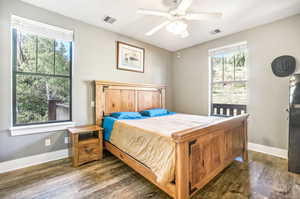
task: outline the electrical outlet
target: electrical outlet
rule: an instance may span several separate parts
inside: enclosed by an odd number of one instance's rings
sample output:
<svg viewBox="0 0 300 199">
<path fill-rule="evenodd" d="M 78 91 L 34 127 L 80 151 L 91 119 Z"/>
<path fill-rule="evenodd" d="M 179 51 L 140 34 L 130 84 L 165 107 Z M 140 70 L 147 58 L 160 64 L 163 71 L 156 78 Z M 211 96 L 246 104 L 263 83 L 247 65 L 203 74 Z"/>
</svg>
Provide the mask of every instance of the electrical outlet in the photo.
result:
<svg viewBox="0 0 300 199">
<path fill-rule="evenodd" d="M 46 139 L 45 140 L 45 146 L 50 146 L 51 144 L 51 140 L 52 139 L 48 138 Z"/>
<path fill-rule="evenodd" d="M 91 101 L 91 107 L 95 107 L 95 102 L 93 101 Z"/>
<path fill-rule="evenodd" d="M 64 143 L 67 144 L 69 143 L 69 137 L 65 137 L 64 139 Z"/>
</svg>

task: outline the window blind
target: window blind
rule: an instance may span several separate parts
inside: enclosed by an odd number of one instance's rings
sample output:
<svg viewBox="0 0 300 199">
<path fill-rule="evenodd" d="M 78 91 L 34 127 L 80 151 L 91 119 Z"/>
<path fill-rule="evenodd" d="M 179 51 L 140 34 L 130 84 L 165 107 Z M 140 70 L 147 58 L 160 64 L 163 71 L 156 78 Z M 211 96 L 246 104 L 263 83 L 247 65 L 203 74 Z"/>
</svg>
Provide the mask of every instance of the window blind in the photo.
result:
<svg viewBox="0 0 300 199">
<path fill-rule="evenodd" d="M 235 44 L 222 47 L 218 48 L 208 50 L 209 56 L 219 56 L 224 54 L 228 54 L 236 52 L 241 51 L 247 50 L 247 42 L 243 42 Z"/>
<path fill-rule="evenodd" d="M 23 18 L 18 16 L 12 15 L 11 20 L 11 24 L 12 28 L 16 29 L 23 32 L 33 34 L 40 36 L 57 40 L 68 41 L 73 41 L 74 36 L 73 35 L 73 31 L 50 25 L 35 21 Z"/>
</svg>

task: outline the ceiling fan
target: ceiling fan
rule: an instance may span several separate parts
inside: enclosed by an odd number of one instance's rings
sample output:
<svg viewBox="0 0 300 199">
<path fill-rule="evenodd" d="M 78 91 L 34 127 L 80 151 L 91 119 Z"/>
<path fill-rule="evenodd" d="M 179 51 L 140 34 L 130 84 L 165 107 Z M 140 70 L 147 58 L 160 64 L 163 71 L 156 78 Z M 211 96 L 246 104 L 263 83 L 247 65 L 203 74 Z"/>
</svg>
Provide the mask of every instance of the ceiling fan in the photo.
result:
<svg viewBox="0 0 300 199">
<path fill-rule="evenodd" d="M 222 17 L 222 13 L 216 13 L 218 12 L 213 13 L 205 12 L 191 13 L 187 13 L 187 9 L 192 5 L 193 0 L 174 0 L 173 2 L 179 5 L 174 9 L 170 9 L 169 12 L 157 11 L 158 10 L 138 9 L 137 13 L 145 15 L 151 15 L 165 17 L 168 19 L 152 29 L 146 33 L 147 37 L 152 35 L 161 29 L 165 27 L 166 27 L 166 30 L 176 35 L 180 35 L 183 39 L 184 38 L 190 35 L 187 29 L 187 25 L 186 21 L 189 20 L 198 20 L 196 21 L 220 19 Z"/>
</svg>

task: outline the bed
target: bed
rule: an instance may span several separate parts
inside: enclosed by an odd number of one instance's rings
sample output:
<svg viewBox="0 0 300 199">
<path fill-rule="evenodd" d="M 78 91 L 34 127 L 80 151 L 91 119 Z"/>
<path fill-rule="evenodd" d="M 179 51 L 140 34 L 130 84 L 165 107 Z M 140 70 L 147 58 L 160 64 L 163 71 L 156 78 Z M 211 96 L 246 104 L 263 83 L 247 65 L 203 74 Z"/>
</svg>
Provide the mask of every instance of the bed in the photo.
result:
<svg viewBox="0 0 300 199">
<path fill-rule="evenodd" d="M 139 125 L 149 126 L 148 131 L 159 131 L 159 129 L 165 129 L 166 135 L 167 133 L 165 142 L 169 143 L 173 156 L 173 167 L 171 164 L 170 169 L 173 170 L 173 174 L 168 176 L 167 180 L 158 177 L 158 172 L 150 166 L 146 164 L 138 157 L 131 154 L 114 141 L 104 140 L 104 148 L 109 151 L 136 171 L 164 191 L 173 198 L 180 199 L 188 199 L 211 180 L 232 162 L 236 158 L 240 156 L 247 161 L 247 114 L 227 118 L 218 119 L 210 117 L 202 117 L 203 121 L 210 120 L 202 123 L 200 118 L 193 118 L 201 123 L 194 125 L 187 118 L 184 128 L 176 124 L 163 128 L 155 129 L 150 120 L 118 122 L 119 129 L 123 130 L 126 127 L 134 128 L 139 128 Z M 136 112 L 149 109 L 158 108 L 165 108 L 165 99 L 166 87 L 160 85 L 138 84 L 125 83 L 105 81 L 95 81 L 95 99 L 96 105 L 95 112 L 97 124 L 102 126 L 104 117 L 116 112 Z M 178 121 L 178 118 L 192 117 L 184 114 L 175 114 L 166 117 L 157 119 L 155 122 L 164 120 L 169 122 Z M 143 135 L 148 136 L 146 129 Z M 140 130 L 144 130 L 141 126 Z M 174 129 L 178 127 L 178 130 Z"/>
</svg>

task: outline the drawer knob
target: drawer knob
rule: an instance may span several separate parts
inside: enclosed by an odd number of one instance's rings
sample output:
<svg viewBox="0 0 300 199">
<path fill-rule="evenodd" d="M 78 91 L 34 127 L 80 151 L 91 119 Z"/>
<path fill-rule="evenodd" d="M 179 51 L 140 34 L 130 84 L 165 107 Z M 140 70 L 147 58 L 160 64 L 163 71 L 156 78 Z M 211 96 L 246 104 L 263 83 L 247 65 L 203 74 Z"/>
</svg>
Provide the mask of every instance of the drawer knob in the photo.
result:
<svg viewBox="0 0 300 199">
<path fill-rule="evenodd" d="M 93 152 L 94 150 L 94 148 L 89 148 L 85 146 L 84 148 L 86 153 L 90 153 L 89 154 Z"/>
</svg>

